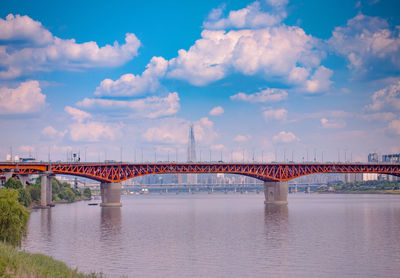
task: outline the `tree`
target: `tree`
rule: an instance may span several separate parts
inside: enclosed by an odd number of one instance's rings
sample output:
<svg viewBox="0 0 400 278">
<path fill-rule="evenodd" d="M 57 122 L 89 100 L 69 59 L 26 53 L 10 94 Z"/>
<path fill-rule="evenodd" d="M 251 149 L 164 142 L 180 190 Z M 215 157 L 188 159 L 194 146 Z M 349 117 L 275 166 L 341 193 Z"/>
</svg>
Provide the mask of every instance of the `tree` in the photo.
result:
<svg viewBox="0 0 400 278">
<path fill-rule="evenodd" d="M 23 186 L 21 182 L 20 181 L 13 178 L 11 178 L 5 182 L 4 187 L 7 188 L 14 189 L 18 189 L 23 188 Z"/>
<path fill-rule="evenodd" d="M 29 211 L 18 202 L 18 191 L 13 189 L 0 188 L 0 240 L 7 242 L 15 246 L 20 246 L 22 238 L 26 235 L 26 229 L 30 214 Z"/>
<path fill-rule="evenodd" d="M 18 199 L 19 203 L 26 207 L 29 207 L 31 205 L 32 201 L 31 194 L 30 195 L 30 190 L 27 188 L 20 188 L 18 191 L 19 195 Z"/>
<path fill-rule="evenodd" d="M 63 200 L 68 200 L 66 201 L 73 202 L 75 199 L 75 194 L 73 190 L 69 187 L 64 187 L 60 192 L 58 195 L 59 198 Z"/>
<path fill-rule="evenodd" d="M 90 188 L 85 188 L 83 192 L 83 195 L 87 198 L 91 198 L 91 192 Z"/>
</svg>

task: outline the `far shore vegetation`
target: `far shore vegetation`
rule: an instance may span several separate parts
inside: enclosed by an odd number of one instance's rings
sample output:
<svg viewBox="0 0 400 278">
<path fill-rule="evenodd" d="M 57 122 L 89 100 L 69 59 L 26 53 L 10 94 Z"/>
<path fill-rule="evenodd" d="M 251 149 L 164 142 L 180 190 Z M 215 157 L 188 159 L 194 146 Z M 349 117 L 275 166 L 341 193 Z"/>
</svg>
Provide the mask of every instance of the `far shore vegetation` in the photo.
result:
<svg viewBox="0 0 400 278">
<path fill-rule="evenodd" d="M 24 188 L 23 187 L 22 183 L 18 180 L 11 178 L 5 182 L 4 186 L 5 188 L 14 189 L 18 191 L 18 199 L 20 203 L 26 207 L 34 207 L 40 204 L 41 192 L 41 177 L 38 177 L 34 183 Z M 52 198 L 53 202 L 57 203 L 64 202 L 73 202 L 77 200 L 90 199 L 91 197 L 91 190 L 88 188 L 75 190 L 71 188 L 70 184 L 65 182 L 61 182 L 54 178 L 52 180 Z"/>
<path fill-rule="evenodd" d="M 347 183 L 342 183 L 332 186 L 328 186 L 327 188 L 321 189 L 317 192 L 324 193 L 336 193 L 369 194 L 400 194 L 400 182 L 393 181 L 377 180 L 371 181 L 362 181 Z"/>
</svg>

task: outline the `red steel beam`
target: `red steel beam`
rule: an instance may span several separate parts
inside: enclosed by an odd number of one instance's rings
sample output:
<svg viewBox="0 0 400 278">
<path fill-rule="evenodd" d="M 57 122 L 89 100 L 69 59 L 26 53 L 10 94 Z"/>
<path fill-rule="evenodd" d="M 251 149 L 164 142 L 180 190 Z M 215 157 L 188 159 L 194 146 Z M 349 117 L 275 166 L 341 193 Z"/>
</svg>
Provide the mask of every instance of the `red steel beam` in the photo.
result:
<svg viewBox="0 0 400 278">
<path fill-rule="evenodd" d="M 386 174 L 400 176 L 400 164 L 390 164 L 378 163 L 372 164 L 352 163 L 348 164 L 342 163 L 147 163 L 141 164 L 119 163 L 0 163 L 0 172 L 13 171 L 14 175 L 21 174 L 31 174 L 50 171 L 56 174 L 75 175 L 103 182 L 119 182 L 143 175 L 153 174 L 200 173 L 216 173 L 239 174 L 265 181 L 287 181 L 302 176 L 319 173 L 371 173 Z"/>
</svg>

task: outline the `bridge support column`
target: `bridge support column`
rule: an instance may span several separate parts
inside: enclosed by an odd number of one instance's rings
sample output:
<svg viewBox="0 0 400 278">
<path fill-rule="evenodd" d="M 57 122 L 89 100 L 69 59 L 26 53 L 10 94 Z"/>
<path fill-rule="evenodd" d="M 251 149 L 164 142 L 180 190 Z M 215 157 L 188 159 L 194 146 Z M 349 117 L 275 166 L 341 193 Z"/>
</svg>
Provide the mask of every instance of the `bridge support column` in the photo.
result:
<svg viewBox="0 0 400 278">
<path fill-rule="evenodd" d="M 6 170 L 4 174 L 6 183 L 13 175 L 14 171 L 14 170 L 10 169 L 12 170 Z"/>
<path fill-rule="evenodd" d="M 18 179 L 19 179 L 23 186 L 23 188 L 26 188 L 27 184 L 30 180 L 30 176 L 28 175 L 18 175 Z"/>
<path fill-rule="evenodd" d="M 42 208 L 46 208 L 47 206 L 47 184 L 48 184 L 47 180 L 47 176 L 45 175 L 44 174 L 41 178 L 41 206 Z"/>
<path fill-rule="evenodd" d="M 55 175 L 48 175 L 46 179 L 47 179 L 47 183 L 46 194 L 47 205 L 51 205 L 53 204 L 52 199 L 52 180 L 54 176 Z"/>
<path fill-rule="evenodd" d="M 45 174 L 41 176 L 41 206 L 42 208 L 46 208 L 49 204 L 52 204 L 52 181 L 53 175 Z"/>
<path fill-rule="evenodd" d="M 288 183 L 289 182 L 274 181 L 270 181 L 272 182 L 264 182 L 264 184 L 265 204 L 287 205 Z"/>
<path fill-rule="evenodd" d="M 105 207 L 120 207 L 122 206 L 121 199 L 121 183 L 101 183 L 100 185 L 102 202 L 101 202 L 100 206 Z"/>
</svg>

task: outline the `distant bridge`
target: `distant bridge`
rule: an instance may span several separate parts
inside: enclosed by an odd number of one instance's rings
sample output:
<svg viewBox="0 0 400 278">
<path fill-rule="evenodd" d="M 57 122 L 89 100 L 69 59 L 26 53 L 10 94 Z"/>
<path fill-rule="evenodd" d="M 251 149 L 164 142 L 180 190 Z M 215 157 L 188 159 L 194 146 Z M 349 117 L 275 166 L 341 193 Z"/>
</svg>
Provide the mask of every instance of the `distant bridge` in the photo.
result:
<svg viewBox="0 0 400 278">
<path fill-rule="evenodd" d="M 57 162 L 53 163 L 20 163 L 0 162 L 0 175 L 7 177 L 18 175 L 40 174 L 51 175 L 59 174 L 66 175 L 71 175 L 83 177 L 101 182 L 103 203 L 120 203 L 119 195 L 121 186 L 120 182 L 140 176 L 152 174 L 175 174 L 179 173 L 184 174 L 219 173 L 244 175 L 264 181 L 264 190 L 267 202 L 273 202 L 277 201 L 286 203 L 287 181 L 303 176 L 320 173 L 373 173 L 400 176 L 400 164 L 376 163 L 118 163 L 114 162 L 106 163 Z"/>
</svg>

